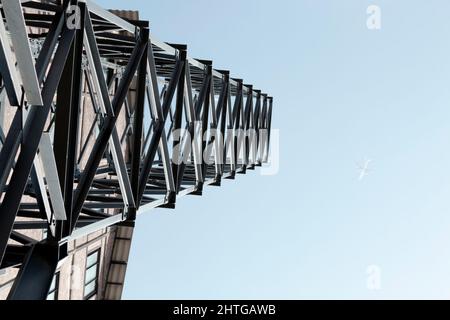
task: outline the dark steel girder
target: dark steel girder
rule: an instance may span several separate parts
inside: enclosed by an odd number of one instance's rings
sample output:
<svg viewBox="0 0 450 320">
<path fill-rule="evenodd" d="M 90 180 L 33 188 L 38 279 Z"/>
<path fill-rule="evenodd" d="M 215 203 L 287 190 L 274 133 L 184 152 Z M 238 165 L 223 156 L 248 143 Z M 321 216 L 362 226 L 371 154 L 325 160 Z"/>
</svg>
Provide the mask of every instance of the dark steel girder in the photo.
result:
<svg viewBox="0 0 450 320">
<path fill-rule="evenodd" d="M 179 196 L 202 195 L 205 185 L 220 186 L 222 179 L 229 178 L 267 162 L 272 122 L 273 98 L 238 79 L 231 78 L 229 71 L 214 70 L 212 61 L 189 58 L 186 45 L 168 44 L 149 36 L 148 22 L 123 19 L 89 1 L 64 0 L 57 2 L 26 1 L 15 4 L 16 11 L 6 10 L 6 32 L 0 32 L 0 87 L 9 103 L 0 102 L 0 108 L 12 108 L 6 120 L 8 131 L 0 124 L 0 268 L 19 268 L 9 299 L 45 299 L 57 265 L 67 254 L 67 243 L 89 233 L 122 223 L 133 223 L 139 213 L 157 207 L 173 209 Z M 71 29 L 67 23 L 66 11 L 70 4 L 82 8 L 79 28 Z M 8 33 L 31 39 L 32 50 L 23 50 L 23 46 L 9 45 Z M 31 80 L 36 79 L 37 93 L 31 90 L 29 78 L 19 84 L 15 72 L 29 75 Z M 27 231 L 47 229 L 47 240 L 29 238 Z M 8 28 L 11 21 L 18 21 L 29 27 L 26 34 Z M 246 135 L 236 136 L 238 131 L 256 130 L 256 143 Z M 186 129 L 180 141 L 173 141 L 174 130 Z M 42 103 L 30 103 L 31 92 L 37 94 Z M 33 61 L 34 69 L 22 63 L 10 64 L 19 60 Z M 196 134 L 205 135 L 205 140 L 195 141 Z M 62 206 L 66 219 L 56 210 Z M 218 137 L 211 134 L 215 129 L 219 132 Z M 213 163 L 204 162 L 203 155 Z"/>
</svg>

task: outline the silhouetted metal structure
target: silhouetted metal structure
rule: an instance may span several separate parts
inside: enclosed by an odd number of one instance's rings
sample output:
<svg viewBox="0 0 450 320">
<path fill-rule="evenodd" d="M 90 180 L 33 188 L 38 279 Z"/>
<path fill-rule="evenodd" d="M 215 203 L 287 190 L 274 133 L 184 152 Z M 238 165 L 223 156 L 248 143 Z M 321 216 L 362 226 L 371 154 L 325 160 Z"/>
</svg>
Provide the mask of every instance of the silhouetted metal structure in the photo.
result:
<svg viewBox="0 0 450 320">
<path fill-rule="evenodd" d="M 187 46 L 160 42 L 150 35 L 148 22 L 124 20 L 90 1 L 65 0 L 59 1 L 2 1 L 0 36 L 1 110 L 12 115 L 0 129 L 0 268 L 20 268 L 9 299 L 45 299 L 58 264 L 67 254 L 67 242 L 112 225 L 134 225 L 137 214 L 156 207 L 175 208 L 177 198 L 186 195 L 201 195 L 205 185 L 220 186 L 222 179 L 234 179 L 237 173 L 245 173 L 268 160 L 272 107 L 272 98 L 240 80 L 231 78 L 228 71 L 214 69 L 211 61 L 198 60 L 187 57 Z M 25 230 L 48 229 L 48 239 L 39 242 L 25 235 Z M 81 105 L 90 100 L 94 116 L 89 119 L 80 115 Z M 118 117 L 123 117 L 125 126 L 117 128 Z M 88 135 L 80 135 L 80 127 L 89 128 Z M 82 89 L 85 81 L 88 89 Z"/>
</svg>

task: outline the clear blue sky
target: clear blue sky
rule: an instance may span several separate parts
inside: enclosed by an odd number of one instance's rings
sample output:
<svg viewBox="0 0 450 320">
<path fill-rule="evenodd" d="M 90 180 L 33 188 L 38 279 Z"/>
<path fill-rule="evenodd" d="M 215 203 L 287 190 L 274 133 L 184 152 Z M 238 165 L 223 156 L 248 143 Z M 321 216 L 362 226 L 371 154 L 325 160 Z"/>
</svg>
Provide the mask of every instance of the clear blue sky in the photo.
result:
<svg viewBox="0 0 450 320">
<path fill-rule="evenodd" d="M 128 269 L 124 299 L 309 299 L 450 298 L 450 25 L 448 0 L 347 0 L 343 1 L 323 0 L 227 0 L 158 0 L 144 1 L 98 0 L 104 7 L 141 10 L 141 18 L 150 20 L 153 34 L 163 41 L 188 44 L 190 56 L 214 60 L 216 68 L 232 69 L 234 75 L 274 95 L 274 128 L 281 130 L 281 172 L 274 177 L 263 177 L 256 173 L 241 177 L 235 183 L 227 182 L 222 189 L 207 189 L 203 198 L 183 198 L 175 211 L 156 210 L 139 217 Z M 382 12 L 382 30 L 370 32 L 366 26 L 366 8 L 372 4 L 380 5 Z M 375 264 L 382 269 L 382 290 L 368 291 L 366 268 Z M 358 162 L 371 159 L 369 175 L 359 182 Z"/>
</svg>

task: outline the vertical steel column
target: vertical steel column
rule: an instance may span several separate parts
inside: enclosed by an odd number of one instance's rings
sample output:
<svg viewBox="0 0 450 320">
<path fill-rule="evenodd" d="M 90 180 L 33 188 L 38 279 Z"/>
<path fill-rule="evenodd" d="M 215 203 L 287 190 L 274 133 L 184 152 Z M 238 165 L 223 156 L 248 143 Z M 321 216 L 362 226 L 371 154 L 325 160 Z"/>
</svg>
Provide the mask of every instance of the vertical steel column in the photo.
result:
<svg viewBox="0 0 450 320">
<path fill-rule="evenodd" d="M 156 66 L 153 51 L 153 47 L 150 42 L 148 49 L 148 54 L 147 59 L 148 63 L 147 68 L 149 84 L 147 88 L 147 93 L 149 108 L 152 120 L 154 123 L 150 125 L 142 148 L 147 149 L 147 145 L 154 127 L 158 123 L 166 122 L 162 106 L 163 95 L 160 96 L 157 75 Z M 164 175 L 166 183 L 166 187 L 167 193 L 166 192 L 165 202 L 167 206 L 174 207 L 176 200 L 176 186 L 173 177 L 172 169 L 167 140 L 167 135 L 164 129 L 161 132 L 158 148 L 161 158 L 164 170 Z M 166 86 L 164 86 L 164 92 L 166 92 Z M 146 156 L 146 161 L 148 160 Z"/>
<path fill-rule="evenodd" d="M 180 132 L 181 128 L 183 113 L 184 94 L 185 90 L 186 80 L 186 69 L 190 67 L 188 63 L 186 63 L 187 55 L 187 47 L 178 45 L 176 47 L 179 51 L 179 60 L 184 63 L 184 67 L 181 72 L 177 87 L 176 103 L 176 107 L 174 115 L 173 126 L 171 130 Z M 178 141 L 174 138 L 173 144 L 172 165 L 172 169 L 175 185 L 179 186 L 183 177 L 179 175 L 180 161 L 180 156 L 183 157 L 180 149 L 182 149 L 177 146 L 181 145 L 182 140 L 180 135 L 180 141 Z"/>
<path fill-rule="evenodd" d="M 146 28 L 147 40 L 146 47 L 144 50 L 143 57 L 141 60 L 138 71 L 137 86 L 137 97 L 135 109 L 133 131 L 133 140 L 131 160 L 131 184 L 136 206 L 136 209 L 129 213 L 128 220 L 136 220 L 136 210 L 138 210 L 140 206 L 140 201 L 138 200 L 139 194 L 139 178 L 141 169 L 142 153 L 143 128 L 144 116 L 144 111 L 146 91 L 147 67 L 148 48 L 149 46 L 148 35 L 149 31 Z"/>
<path fill-rule="evenodd" d="M 76 165 L 76 152 L 79 117 L 79 112 L 81 103 L 82 79 L 82 62 L 84 30 L 84 21 L 86 10 L 84 3 L 79 3 L 80 13 L 80 29 L 77 29 L 73 43 L 58 88 L 58 92 L 55 113 L 55 130 L 53 147 L 56 161 L 60 184 L 64 200 L 64 204 L 68 219 L 64 222 L 58 220 L 54 237 L 58 240 L 70 235 L 72 216 L 74 177 Z"/>
<path fill-rule="evenodd" d="M 257 96 L 256 97 L 255 113 L 254 118 L 254 123 L 256 135 L 256 147 L 255 145 L 256 151 L 256 156 L 255 163 L 256 161 L 256 166 L 260 166 L 262 165 L 260 155 L 260 124 L 261 104 L 261 90 L 255 90 Z"/>
<path fill-rule="evenodd" d="M 221 71 L 223 75 L 223 84 L 221 96 L 219 100 L 218 115 L 219 120 L 219 113 L 221 114 L 220 117 L 220 130 L 222 142 L 223 151 L 223 155 L 221 167 L 222 167 L 221 172 L 222 176 L 224 173 L 227 160 L 227 154 L 226 131 L 226 122 L 228 113 L 229 95 L 230 86 L 229 82 L 230 78 L 229 75 L 229 71 Z"/>
<path fill-rule="evenodd" d="M 197 99 L 195 102 L 195 107 L 192 107 L 194 103 L 192 100 L 192 87 L 190 82 L 191 80 L 189 76 L 187 84 L 186 82 L 188 98 L 187 102 L 188 106 L 188 133 L 191 141 L 189 141 L 194 160 L 196 177 L 196 185 L 193 195 L 201 195 L 205 178 L 202 171 L 203 156 L 202 152 L 197 148 L 202 148 L 202 142 L 198 143 L 197 138 L 197 122 L 201 117 L 202 109 L 207 97 L 208 89 L 210 86 L 210 77 L 207 73 L 207 69 L 205 69 L 204 79 Z M 177 191 L 180 192 L 186 168 L 186 164 L 184 161 L 179 165 Z M 187 151 L 188 145 L 186 144 L 184 152 L 185 154 Z M 203 132 L 200 132 L 200 139 L 202 139 Z"/>
<path fill-rule="evenodd" d="M 220 186 L 220 184 L 222 173 L 222 169 L 221 165 L 223 161 L 221 152 L 223 148 L 221 144 L 222 142 L 220 138 L 219 123 L 220 111 L 217 110 L 220 108 L 219 104 L 222 103 L 221 98 L 223 97 L 222 90 L 220 91 L 218 104 L 217 105 L 215 99 L 216 95 L 215 84 L 215 78 L 213 74 L 211 74 L 210 85 L 211 86 L 210 93 L 210 107 L 211 111 L 210 132 L 208 139 L 207 147 L 207 152 L 205 156 L 208 165 L 214 165 L 214 178 L 210 181 L 210 185 L 216 186 Z M 210 164 L 211 157 L 214 149 L 214 161 Z"/>
<path fill-rule="evenodd" d="M 234 168 L 232 168 L 232 177 L 234 178 L 236 174 L 239 161 L 240 142 L 241 118 L 243 99 L 243 79 L 235 79 L 238 84 L 237 89 L 237 94 L 235 100 L 235 105 L 233 111 L 233 136 L 232 138 L 234 142 L 232 151 L 234 159 Z"/>
<path fill-rule="evenodd" d="M 208 130 L 209 124 L 209 118 L 211 99 L 211 81 L 213 80 L 212 75 L 212 61 L 208 61 L 202 60 L 201 62 L 205 64 L 206 68 L 206 72 L 207 84 L 205 100 L 203 105 L 202 122 L 202 137 L 201 135 L 202 143 L 202 149 L 201 153 L 202 159 L 202 175 L 204 180 L 201 186 L 203 189 L 203 184 L 206 179 L 207 173 L 207 164 L 204 158 L 206 147 L 207 149 L 207 142 L 204 136 Z"/>
<path fill-rule="evenodd" d="M 244 113 L 243 126 L 244 130 L 243 151 L 243 164 L 241 168 L 241 172 L 245 175 L 247 168 L 248 163 L 249 165 L 250 143 L 249 135 L 250 123 L 250 116 L 252 112 L 253 104 L 253 85 L 246 85 L 248 90 L 247 94 L 246 105 Z"/>
<path fill-rule="evenodd" d="M 59 250 L 58 246 L 48 245 L 45 242 L 32 245 L 22 264 L 22 266 L 16 278 L 8 296 L 8 300 L 46 300 L 57 266 L 59 259 Z"/>
<path fill-rule="evenodd" d="M 262 95 L 263 99 L 263 105 L 261 113 L 260 126 L 260 127 L 263 132 L 262 138 L 260 135 L 260 149 L 261 147 L 260 155 L 262 164 L 267 162 L 266 154 L 266 150 L 268 138 L 266 123 L 268 107 L 268 98 L 267 94 L 263 93 Z"/>
<path fill-rule="evenodd" d="M 272 117 L 273 101 L 273 97 L 269 97 L 268 99 L 269 107 L 268 107 L 266 124 L 267 134 L 266 153 L 265 155 L 264 162 L 267 163 L 269 159 L 270 147 L 271 132 L 272 122 Z"/>
</svg>

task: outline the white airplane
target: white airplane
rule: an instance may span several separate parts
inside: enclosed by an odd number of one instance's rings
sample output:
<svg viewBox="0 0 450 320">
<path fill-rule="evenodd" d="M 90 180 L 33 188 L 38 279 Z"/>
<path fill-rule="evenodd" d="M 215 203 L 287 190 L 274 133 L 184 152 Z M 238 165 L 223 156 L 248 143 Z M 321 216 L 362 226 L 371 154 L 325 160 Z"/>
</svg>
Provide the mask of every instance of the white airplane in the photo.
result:
<svg viewBox="0 0 450 320">
<path fill-rule="evenodd" d="M 358 180 L 361 181 L 369 174 L 370 170 L 369 171 L 369 166 L 372 161 L 373 160 L 366 160 L 363 165 L 358 165 L 358 170 L 359 168 L 360 174 Z"/>
</svg>

